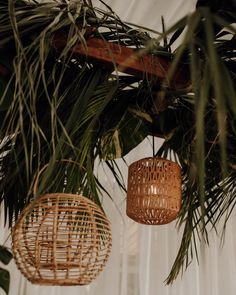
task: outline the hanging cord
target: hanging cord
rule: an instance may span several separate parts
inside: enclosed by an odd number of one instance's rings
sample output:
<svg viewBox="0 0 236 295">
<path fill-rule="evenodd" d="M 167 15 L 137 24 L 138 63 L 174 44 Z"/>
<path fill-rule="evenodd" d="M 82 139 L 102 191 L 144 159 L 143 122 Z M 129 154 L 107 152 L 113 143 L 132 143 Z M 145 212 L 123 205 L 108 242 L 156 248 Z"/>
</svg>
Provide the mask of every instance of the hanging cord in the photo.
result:
<svg viewBox="0 0 236 295">
<path fill-rule="evenodd" d="M 153 134 L 152 139 L 152 143 L 153 153 L 153 157 L 155 157 L 155 139 Z"/>
</svg>

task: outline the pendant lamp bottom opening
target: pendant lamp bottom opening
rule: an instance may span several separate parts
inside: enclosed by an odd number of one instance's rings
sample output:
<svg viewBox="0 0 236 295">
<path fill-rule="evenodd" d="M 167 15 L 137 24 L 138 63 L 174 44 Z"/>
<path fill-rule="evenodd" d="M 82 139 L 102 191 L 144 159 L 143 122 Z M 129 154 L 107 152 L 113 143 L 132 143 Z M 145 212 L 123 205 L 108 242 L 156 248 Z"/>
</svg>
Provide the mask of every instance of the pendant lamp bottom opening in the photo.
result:
<svg viewBox="0 0 236 295">
<path fill-rule="evenodd" d="M 149 225 L 159 225 L 166 224 L 171 222 L 177 218 L 178 212 L 171 212 L 168 210 L 162 209 L 160 210 L 148 208 L 147 209 L 139 210 L 141 209 L 133 210 L 133 212 L 127 212 L 127 216 L 133 220 L 139 223 Z"/>
</svg>

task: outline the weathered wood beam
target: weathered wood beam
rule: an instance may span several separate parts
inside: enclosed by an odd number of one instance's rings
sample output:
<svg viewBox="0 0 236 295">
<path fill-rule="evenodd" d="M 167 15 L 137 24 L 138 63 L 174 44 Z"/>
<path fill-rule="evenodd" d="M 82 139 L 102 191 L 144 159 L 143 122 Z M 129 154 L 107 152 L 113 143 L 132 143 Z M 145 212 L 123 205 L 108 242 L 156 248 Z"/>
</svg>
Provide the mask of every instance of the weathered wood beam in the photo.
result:
<svg viewBox="0 0 236 295">
<path fill-rule="evenodd" d="M 105 67 L 125 73 L 133 75 L 141 79 L 145 77 L 160 82 L 166 79 L 169 70 L 171 66 L 171 61 L 169 58 L 159 57 L 149 54 L 142 54 L 135 49 L 109 42 L 96 38 L 88 38 L 86 41 L 86 46 L 80 42 L 72 48 L 72 54 L 87 60 L 100 66 Z M 179 66 L 172 77 L 171 81 L 164 81 L 169 84 L 171 88 L 178 89 L 186 88 L 189 84 L 189 73 L 188 68 L 185 65 Z M 57 34 L 52 44 L 59 53 L 66 45 L 67 40 L 65 36 L 61 34 Z M 0 64 L 0 75 L 3 76 L 7 75 L 8 71 L 4 66 Z"/>
<path fill-rule="evenodd" d="M 85 58 L 89 61 L 99 65 L 113 69 L 118 71 L 136 76 L 142 80 L 145 76 L 158 81 L 162 81 L 167 78 L 167 74 L 171 66 L 171 60 L 163 57 L 159 57 L 149 54 L 140 54 L 140 52 L 134 49 L 102 40 L 97 38 L 90 38 L 86 40 L 86 46 L 81 43 L 79 43 L 72 48 L 72 54 Z M 165 82 L 169 82 L 171 87 L 177 89 L 186 88 L 189 84 L 189 76 L 187 67 L 183 65 L 176 70 L 171 80 Z M 60 35 L 57 35 L 54 40 L 54 45 L 57 50 L 59 50 L 66 46 L 66 38 Z"/>
</svg>

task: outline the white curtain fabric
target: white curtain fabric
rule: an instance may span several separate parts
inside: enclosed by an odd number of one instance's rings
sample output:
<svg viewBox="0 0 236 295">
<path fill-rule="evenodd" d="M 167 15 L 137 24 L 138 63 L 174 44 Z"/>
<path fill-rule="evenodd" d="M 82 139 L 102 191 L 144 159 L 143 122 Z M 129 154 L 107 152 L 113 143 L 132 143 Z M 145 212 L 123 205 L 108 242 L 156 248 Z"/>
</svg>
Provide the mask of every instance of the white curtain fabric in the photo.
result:
<svg viewBox="0 0 236 295">
<path fill-rule="evenodd" d="M 235 230 L 236 214 L 233 214 L 228 223 L 224 245 L 222 246 L 219 238 L 213 231 L 210 235 L 210 248 L 204 245 L 200 245 L 199 258 L 199 266 L 195 259 L 184 274 L 175 281 L 173 285 L 167 287 L 164 282 L 169 272 L 177 252 L 181 238 L 181 232 L 177 232 L 174 222 L 168 225 L 160 226 L 150 226 L 140 225 L 129 219 L 125 214 L 126 203 L 125 202 L 125 196 L 120 190 L 110 174 L 101 167 L 97 169 L 100 178 L 112 194 L 114 201 L 104 197 L 103 204 L 112 225 L 113 243 L 111 256 L 105 269 L 96 280 L 91 285 L 83 287 L 51 287 L 37 286 L 27 282 L 17 269 L 13 261 L 8 267 L 11 273 L 10 295 L 90 295 L 190 295 L 220 295 L 224 294 L 231 295 L 235 295 L 236 285 L 235 275 L 236 273 L 236 234 Z M 146 140 L 127 156 L 128 164 L 140 158 L 153 155 L 150 140 Z M 3 228 L 3 219 L 2 217 L 1 224 L 0 244 L 5 244 L 10 246 L 9 230 Z M 127 178 L 127 167 L 120 161 L 120 166 L 123 170 L 124 178 Z M 1 295 L 5 293 L 0 291 Z"/>
<path fill-rule="evenodd" d="M 113 243 L 111 256 L 105 269 L 91 285 L 80 287 L 49 287 L 33 285 L 24 278 L 17 269 L 13 260 L 8 267 L 11 275 L 10 295 L 103 295 L 206 295 L 235 295 L 236 285 L 235 275 L 236 273 L 236 234 L 235 230 L 236 214 L 233 214 L 228 223 L 224 245 L 222 246 L 220 238 L 213 231 L 210 235 L 210 248 L 203 244 L 199 245 L 199 264 L 194 260 L 183 275 L 178 278 L 171 286 L 166 286 L 165 280 L 170 270 L 176 256 L 181 239 L 181 232 L 178 232 L 175 226 L 175 221 L 168 225 L 158 226 L 147 226 L 138 224 L 126 217 L 125 213 L 126 205 L 125 196 L 118 187 L 116 183 L 109 172 L 100 166 L 97 172 L 100 178 L 106 186 L 113 196 L 113 201 L 104 196 L 103 204 L 108 217 L 112 225 Z M 143 157 L 152 156 L 152 151 L 151 140 L 147 139 L 128 155 L 127 160 L 129 164 Z M 11 240 L 9 237 L 9 231 L 3 227 L 3 217 L 1 222 L 0 244 L 11 245 Z M 118 161 L 123 172 L 125 180 L 127 176 L 127 168 L 122 161 Z M 5 294 L 1 290 L 0 295 Z"/>
<path fill-rule="evenodd" d="M 233 214 L 228 223 L 224 245 L 222 246 L 219 239 L 213 231 L 211 235 L 209 248 L 200 244 L 199 264 L 194 260 L 185 273 L 170 286 L 166 286 L 164 282 L 170 270 L 176 256 L 181 239 L 181 232 L 177 232 L 174 222 L 168 225 L 160 226 L 151 226 L 139 225 L 125 216 L 126 197 L 119 188 L 109 172 L 100 166 L 97 173 L 100 179 L 113 196 L 113 202 L 105 196 L 103 202 L 105 210 L 112 225 L 113 243 L 111 256 L 105 269 L 91 285 L 82 287 L 46 287 L 33 285 L 25 280 L 16 267 L 13 260 L 8 267 L 11 273 L 10 295 L 97 295 L 207 295 L 235 295 L 236 287 L 236 234 L 235 230 L 236 214 Z M 161 31 L 161 16 L 164 16 L 167 26 L 172 24 L 187 13 L 194 10 L 195 0 L 164 0 L 130 0 L 105 0 L 122 19 L 128 21 L 157 30 Z M 149 138 L 142 143 L 126 157 L 128 163 L 152 155 L 152 147 Z M 0 244 L 10 245 L 9 231 L 3 227 L 3 217 L 0 221 Z M 118 161 L 123 172 L 125 180 L 127 177 L 127 168 L 122 161 Z M 0 289 L 0 295 L 5 294 Z"/>
</svg>

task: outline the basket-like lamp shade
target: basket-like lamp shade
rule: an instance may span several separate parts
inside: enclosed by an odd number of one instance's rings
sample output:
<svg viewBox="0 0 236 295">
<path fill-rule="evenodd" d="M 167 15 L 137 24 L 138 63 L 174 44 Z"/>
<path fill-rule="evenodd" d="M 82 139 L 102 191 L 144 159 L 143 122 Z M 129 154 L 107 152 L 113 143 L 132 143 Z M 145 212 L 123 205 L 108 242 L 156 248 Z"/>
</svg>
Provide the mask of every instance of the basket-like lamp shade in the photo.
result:
<svg viewBox="0 0 236 295">
<path fill-rule="evenodd" d="M 145 158 L 133 163 L 129 166 L 128 177 L 127 206 L 127 215 L 132 219 L 140 223 L 145 224 L 157 225 L 169 223 L 177 217 L 181 204 L 181 171 L 180 166 L 176 163 L 165 159 L 157 158 Z"/>
<path fill-rule="evenodd" d="M 86 285 L 96 278 L 98 274 L 102 271 L 108 259 L 111 248 L 111 233 L 110 224 L 103 212 L 94 202 L 80 195 L 68 194 L 55 193 L 44 195 L 40 197 L 26 207 L 22 213 L 12 232 L 13 248 L 13 254 L 17 265 L 19 269 L 28 280 L 35 284 L 48 285 Z"/>
</svg>

